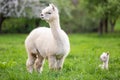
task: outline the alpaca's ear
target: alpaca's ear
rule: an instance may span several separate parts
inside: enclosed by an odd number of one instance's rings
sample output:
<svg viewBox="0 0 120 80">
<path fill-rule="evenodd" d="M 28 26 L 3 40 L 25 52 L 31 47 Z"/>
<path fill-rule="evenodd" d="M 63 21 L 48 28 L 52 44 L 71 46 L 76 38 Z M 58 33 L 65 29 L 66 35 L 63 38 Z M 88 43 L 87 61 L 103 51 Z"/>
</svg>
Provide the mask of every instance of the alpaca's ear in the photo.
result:
<svg viewBox="0 0 120 80">
<path fill-rule="evenodd" d="M 49 6 L 51 6 L 53 10 L 54 12 L 55 10 L 55 5 L 53 4 L 49 4 Z"/>
</svg>

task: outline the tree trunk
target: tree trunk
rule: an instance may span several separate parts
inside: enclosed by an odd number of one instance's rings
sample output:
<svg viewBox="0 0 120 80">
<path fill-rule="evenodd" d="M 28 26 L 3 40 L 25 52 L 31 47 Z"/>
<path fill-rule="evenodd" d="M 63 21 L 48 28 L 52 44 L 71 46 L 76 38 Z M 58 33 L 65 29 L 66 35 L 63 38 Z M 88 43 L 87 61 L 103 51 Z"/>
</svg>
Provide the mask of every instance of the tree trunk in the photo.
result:
<svg viewBox="0 0 120 80">
<path fill-rule="evenodd" d="M 0 17 L 0 34 L 2 31 L 2 22 Z"/>
<path fill-rule="evenodd" d="M 105 33 L 108 33 L 108 18 L 105 18 L 104 23 L 104 28 L 105 30 L 104 29 Z"/>
<path fill-rule="evenodd" d="M 111 30 L 111 32 L 114 32 L 114 27 L 116 22 L 116 18 L 115 20 L 111 21 L 113 20 L 110 20 Z"/>
<path fill-rule="evenodd" d="M 79 0 L 72 0 L 72 4 L 75 6 L 77 6 L 79 4 Z"/>
<path fill-rule="evenodd" d="M 98 31 L 99 35 L 102 35 L 103 33 L 103 19 L 101 19 L 99 24 Z"/>
<path fill-rule="evenodd" d="M 111 25 L 111 33 L 115 32 L 114 31 L 114 25 Z"/>
<path fill-rule="evenodd" d="M 0 15 L 0 33 L 2 33 L 2 24 L 5 19 L 1 13 Z"/>
</svg>

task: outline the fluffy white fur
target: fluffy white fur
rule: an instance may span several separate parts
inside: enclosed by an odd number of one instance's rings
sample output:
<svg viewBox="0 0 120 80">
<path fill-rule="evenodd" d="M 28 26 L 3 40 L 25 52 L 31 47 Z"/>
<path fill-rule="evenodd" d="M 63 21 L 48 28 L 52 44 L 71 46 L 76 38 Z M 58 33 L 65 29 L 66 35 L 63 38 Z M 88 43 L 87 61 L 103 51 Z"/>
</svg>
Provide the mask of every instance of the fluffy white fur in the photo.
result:
<svg viewBox="0 0 120 80">
<path fill-rule="evenodd" d="M 98 65 L 103 69 L 108 69 L 109 56 L 109 53 L 105 52 L 103 52 L 100 57 L 100 59 L 103 63 L 104 64 Z"/>
<path fill-rule="evenodd" d="M 42 19 L 49 23 L 50 27 L 51 28 L 44 27 L 40 27 L 33 30 L 28 36 L 25 41 L 25 44 L 26 50 L 28 54 L 28 58 L 26 63 L 27 69 L 31 74 L 33 70 L 33 65 L 35 65 L 35 67 L 36 71 L 41 72 L 42 72 L 43 62 L 44 64 L 44 59 L 47 58 L 49 63 L 49 68 L 54 70 L 55 69 L 59 70 L 60 69 L 63 67 L 64 60 L 68 54 L 70 50 L 70 46 L 68 37 L 66 33 L 61 29 L 59 19 L 58 9 L 52 4 L 49 5 L 49 6 L 42 10 L 41 14 L 40 15 L 41 19 Z"/>
</svg>

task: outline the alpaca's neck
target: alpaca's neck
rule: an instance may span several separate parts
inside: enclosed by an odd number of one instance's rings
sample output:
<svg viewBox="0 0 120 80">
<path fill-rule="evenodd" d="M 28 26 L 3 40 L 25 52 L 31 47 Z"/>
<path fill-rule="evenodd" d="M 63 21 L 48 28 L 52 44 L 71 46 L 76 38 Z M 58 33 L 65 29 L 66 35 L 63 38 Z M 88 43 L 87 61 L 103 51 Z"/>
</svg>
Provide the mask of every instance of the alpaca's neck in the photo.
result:
<svg viewBox="0 0 120 80">
<path fill-rule="evenodd" d="M 57 29 L 57 31 L 60 30 L 61 30 L 59 19 L 55 19 L 57 20 L 54 20 L 50 22 L 49 23 L 50 27 L 53 31 L 52 32 L 56 31 Z"/>
<path fill-rule="evenodd" d="M 63 46 L 63 43 L 61 33 L 61 29 L 60 25 L 59 18 L 55 20 L 54 20 L 49 23 L 53 36 L 58 46 Z"/>
</svg>

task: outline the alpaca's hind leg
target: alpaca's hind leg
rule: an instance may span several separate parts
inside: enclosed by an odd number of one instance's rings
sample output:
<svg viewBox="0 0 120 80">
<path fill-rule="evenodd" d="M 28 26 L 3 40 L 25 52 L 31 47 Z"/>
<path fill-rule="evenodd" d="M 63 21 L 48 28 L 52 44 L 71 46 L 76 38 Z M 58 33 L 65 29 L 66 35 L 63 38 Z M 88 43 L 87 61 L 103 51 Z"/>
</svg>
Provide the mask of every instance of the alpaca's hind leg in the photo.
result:
<svg viewBox="0 0 120 80">
<path fill-rule="evenodd" d="M 57 60 L 57 70 L 61 70 L 62 69 L 65 57 L 63 57 Z"/>
<path fill-rule="evenodd" d="M 28 53 L 28 58 L 26 62 L 26 66 L 28 71 L 29 71 L 31 74 L 33 70 L 33 66 L 36 58 L 36 55 L 31 53 Z"/>
<path fill-rule="evenodd" d="M 41 55 L 38 55 L 36 60 L 35 63 L 35 68 L 37 72 L 41 73 L 43 69 L 44 59 Z"/>
<path fill-rule="evenodd" d="M 49 69 L 54 70 L 56 69 L 56 57 L 54 56 L 49 56 L 48 59 L 49 65 Z"/>
</svg>

